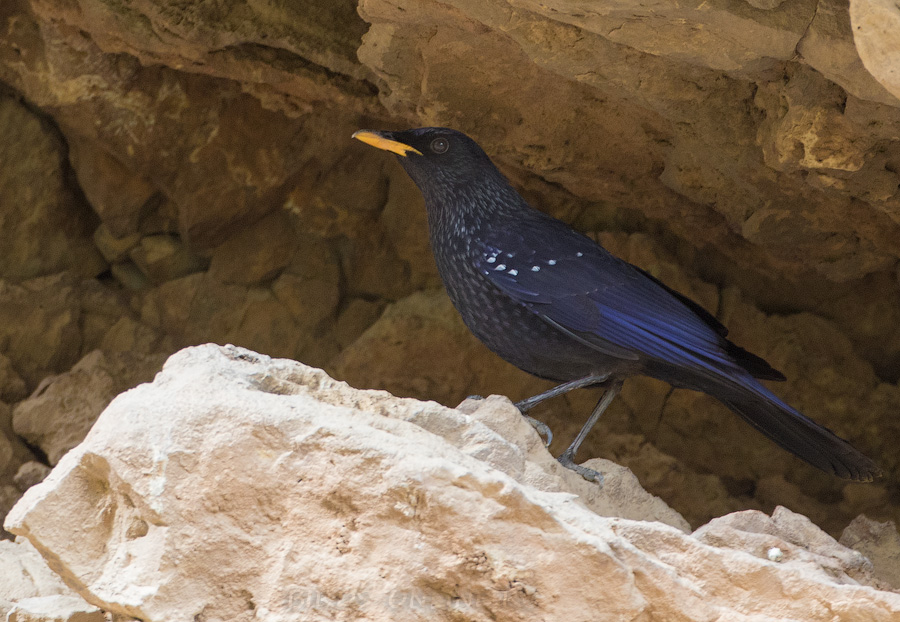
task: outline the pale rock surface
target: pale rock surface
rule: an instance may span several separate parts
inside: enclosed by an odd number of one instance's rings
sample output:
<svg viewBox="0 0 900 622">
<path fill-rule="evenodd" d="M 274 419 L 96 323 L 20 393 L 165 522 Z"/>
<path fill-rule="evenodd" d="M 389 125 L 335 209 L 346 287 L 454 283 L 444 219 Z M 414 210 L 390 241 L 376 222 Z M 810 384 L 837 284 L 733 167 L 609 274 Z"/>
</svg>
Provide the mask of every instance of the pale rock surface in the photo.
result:
<svg viewBox="0 0 900 622">
<path fill-rule="evenodd" d="M 154 620 L 208 619 L 249 620 L 448 620 L 595 619 L 598 611 L 610 620 L 647 619 L 807 620 L 862 619 L 886 622 L 900 616 L 900 595 L 868 587 L 861 555 L 836 544 L 802 517 L 780 510 L 772 518 L 756 513 L 728 518 L 695 536 L 684 533 L 685 521 L 659 501 L 646 494 L 622 471 L 605 464 L 606 485 L 600 490 L 559 466 L 542 447 L 538 437 L 502 397 L 468 402 L 459 411 L 373 391 L 356 391 L 316 370 L 291 361 L 274 360 L 240 348 L 209 345 L 187 349 L 172 357 L 156 380 L 118 396 L 102 415 L 83 444 L 65 456 L 45 481 L 29 490 L 7 519 L 6 528 L 29 539 L 70 586 L 92 603 L 112 613 Z M 722 534 L 738 534 L 749 551 L 709 543 Z M 785 550 L 783 561 L 771 561 L 760 546 Z M 70 524 L 81 524 L 79 543 L 72 540 Z"/>
<path fill-rule="evenodd" d="M 12 606 L 7 615 L 6 622 L 104 622 L 108 619 L 100 609 L 89 604 L 78 596 L 60 595 L 53 595 L 21 599 Z"/>
<path fill-rule="evenodd" d="M 66 586 L 57 574 L 53 572 L 35 548 L 25 538 L 14 541 L 0 540 L 0 620 L 22 622 L 102 622 L 103 618 L 98 609 L 90 605 Z"/>
<path fill-rule="evenodd" d="M 817 0 L 815 14 L 806 32 L 797 45 L 797 51 L 809 65 L 856 97 L 893 106 L 900 106 L 900 101 L 875 79 L 864 66 L 856 47 L 846 0 Z"/>
<path fill-rule="evenodd" d="M 31 396 L 16 405 L 13 411 L 13 428 L 20 436 L 43 450 L 51 464 L 56 464 L 62 455 L 80 442 L 88 432 L 96 419 L 111 400 L 121 392 L 141 382 L 149 381 L 161 367 L 165 357 L 161 355 L 143 355 L 121 352 L 106 353 L 96 349 L 84 357 L 67 373 L 46 378 Z"/>
<path fill-rule="evenodd" d="M 842 584 L 874 585 L 874 579 L 871 562 L 859 552 L 842 546 L 833 538 L 821 530 L 806 517 L 779 506 L 770 517 L 760 511 L 750 510 L 738 512 L 714 519 L 694 532 L 694 537 L 709 545 L 740 551 L 781 563 L 791 562 L 807 565 L 812 571 L 819 572 Z"/>
<path fill-rule="evenodd" d="M 865 67 L 882 85 L 896 97 L 900 97 L 900 32 L 900 8 L 896 3 L 889 0 L 850 0 L 850 15 L 855 43 Z"/>
</svg>

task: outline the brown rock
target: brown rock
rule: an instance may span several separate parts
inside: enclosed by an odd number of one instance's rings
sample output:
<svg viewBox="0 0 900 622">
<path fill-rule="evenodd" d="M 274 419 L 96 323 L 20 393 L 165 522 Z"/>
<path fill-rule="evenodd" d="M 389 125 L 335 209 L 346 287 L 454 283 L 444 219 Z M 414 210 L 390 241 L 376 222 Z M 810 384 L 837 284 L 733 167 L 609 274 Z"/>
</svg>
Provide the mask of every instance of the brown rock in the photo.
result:
<svg viewBox="0 0 900 622">
<path fill-rule="evenodd" d="M 154 329 L 165 333 L 175 348 L 198 342 L 230 343 L 253 347 L 282 356 L 299 357 L 310 336 L 298 328 L 298 322 L 288 306 L 270 288 L 223 284 L 203 273 L 197 273 L 162 284 L 144 296 L 140 320 Z"/>
<path fill-rule="evenodd" d="M 21 465 L 13 479 L 16 486 L 22 492 L 42 481 L 50 471 L 50 467 L 42 463 L 32 460 Z"/>
<path fill-rule="evenodd" d="M 767 68 L 776 60 L 787 60 L 793 56 L 797 43 L 815 12 L 815 2 L 796 2 L 785 5 L 777 1 L 769 1 L 760 7 L 767 11 L 752 11 L 738 3 L 726 1 L 681 3 L 674 4 L 661 0 L 642 4 L 639 10 L 629 1 L 607 2 L 601 11 L 586 10 L 587 3 L 568 4 L 558 7 L 531 0 L 526 0 L 522 5 L 548 18 L 577 25 L 587 31 L 602 35 L 618 44 L 658 56 L 676 58 L 688 63 L 736 73 Z M 469 10 L 468 2 L 456 2 Z"/>
<path fill-rule="evenodd" d="M 341 274 L 339 260 L 332 246 L 316 236 L 298 235 L 297 246 L 285 270 L 272 285 L 272 292 L 287 307 L 298 324 L 301 332 L 319 335 L 322 322 L 333 317 L 341 295 Z"/>
<path fill-rule="evenodd" d="M 0 353 L 0 400 L 7 402 L 14 402 L 24 398 L 27 394 L 26 386 L 24 381 L 14 369 L 12 363 L 8 357 Z"/>
<path fill-rule="evenodd" d="M 341 312 L 336 321 L 335 328 L 335 336 L 341 348 L 346 348 L 359 338 L 365 331 L 377 321 L 383 311 L 384 306 L 377 303 L 354 297 Z"/>
<path fill-rule="evenodd" d="M 82 441 L 96 419 L 109 402 L 118 394 L 139 383 L 150 380 L 162 364 L 164 357 L 141 355 L 123 352 L 107 353 L 95 350 L 83 358 L 67 373 L 45 379 L 31 397 L 15 406 L 13 413 L 13 426 L 17 434 L 43 450 L 51 464 L 56 464 L 63 454 Z"/>
<path fill-rule="evenodd" d="M 132 261 L 127 261 L 120 263 L 115 263 L 110 266 L 110 273 L 121 286 L 132 291 L 141 291 L 147 289 L 153 285 L 144 273 Z"/>
<path fill-rule="evenodd" d="M 163 234 L 143 237 L 138 245 L 129 252 L 129 256 L 141 271 L 151 282 L 158 284 L 176 279 L 201 270 L 206 267 L 206 261 L 191 252 L 178 236 L 167 235 Z"/>
<path fill-rule="evenodd" d="M 105 229 L 114 238 L 128 238 L 138 232 L 141 219 L 146 215 L 145 207 L 150 199 L 157 191 L 153 184 L 145 178 L 135 175 L 117 159 L 105 152 L 102 146 L 89 141 L 77 139 L 69 140 L 69 156 L 80 186 L 94 210 L 99 215 Z M 104 253 L 108 261 L 114 260 Z"/>
<path fill-rule="evenodd" d="M 132 233 L 128 234 L 123 237 L 116 237 L 104 222 L 95 230 L 93 238 L 94 242 L 98 249 L 107 261 L 112 263 L 119 262 L 127 259 L 129 252 L 140 243 L 142 237 L 137 233 Z"/>
<path fill-rule="evenodd" d="M 21 498 L 22 492 L 15 486 L 5 483 L 0 483 L 0 516 L 5 516 Z M 4 539 L 13 539 L 12 535 L 4 530 L 0 529 L 0 542 Z"/>
<path fill-rule="evenodd" d="M 4 214 L 0 233 L 0 278 L 16 282 L 73 268 L 85 276 L 93 276 L 104 270 L 104 262 L 91 244 L 90 233 L 96 225 L 89 210 L 68 186 L 62 160 L 64 147 L 50 127 L 17 101 L 5 95 L 0 95 L 0 213 Z"/>
<path fill-rule="evenodd" d="M 79 357 L 82 338 L 80 327 L 81 312 L 75 280 L 65 275 L 57 275 L 29 280 L 17 286 L 0 280 L 0 346 L 15 368 L 29 386 L 35 386 L 40 379 L 49 372 L 66 370 L 73 365 Z"/>
<path fill-rule="evenodd" d="M 209 271 L 210 276 L 225 283 L 230 283 L 251 285 L 270 280 L 289 264 L 298 243 L 297 234 L 292 221 L 286 212 L 278 211 L 264 218 L 238 233 L 217 248 L 212 255 Z"/>
<path fill-rule="evenodd" d="M 840 539 L 840 543 L 863 554 L 872 563 L 874 576 L 883 583 L 882 589 L 893 589 L 900 592 L 900 535 L 894 521 L 880 522 L 874 521 L 861 514 L 845 529 Z"/>
<path fill-rule="evenodd" d="M 388 197 L 380 217 L 380 223 L 396 254 L 408 266 L 410 284 L 417 288 L 435 288 L 441 285 L 429 243 L 427 218 L 422 197 L 412 180 L 397 167 L 390 167 Z"/>
</svg>

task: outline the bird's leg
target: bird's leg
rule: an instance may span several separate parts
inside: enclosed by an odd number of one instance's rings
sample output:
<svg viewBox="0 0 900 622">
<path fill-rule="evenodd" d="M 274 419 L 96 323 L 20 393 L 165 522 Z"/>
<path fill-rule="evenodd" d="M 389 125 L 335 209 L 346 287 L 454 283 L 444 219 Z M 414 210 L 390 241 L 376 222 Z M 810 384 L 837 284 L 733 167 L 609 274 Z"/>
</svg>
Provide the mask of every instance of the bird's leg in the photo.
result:
<svg viewBox="0 0 900 622">
<path fill-rule="evenodd" d="M 538 404 L 546 400 L 566 393 L 572 390 L 586 387 L 604 382 L 608 378 L 608 374 L 601 375 L 593 375 L 560 384 L 549 390 L 521 401 L 515 403 L 515 406 L 519 409 L 523 416 L 538 432 L 542 437 L 546 438 L 545 447 L 551 444 L 553 436 L 552 432 L 548 426 L 542 422 L 526 414 L 530 410 Z"/>
<path fill-rule="evenodd" d="M 576 464 L 574 460 L 575 454 L 587 435 L 620 391 L 622 386 L 621 381 L 616 381 L 609 386 L 584 425 L 570 446 L 559 456 L 558 460 L 562 465 L 579 473 L 587 480 L 602 484 L 602 475 L 594 470 Z"/>
<path fill-rule="evenodd" d="M 573 390 L 602 383 L 608 379 L 608 374 L 604 374 L 598 375 L 596 374 L 563 383 L 549 390 L 537 395 L 515 403 L 515 406 L 523 413 L 527 412 L 540 403 L 546 400 L 566 393 Z"/>
</svg>

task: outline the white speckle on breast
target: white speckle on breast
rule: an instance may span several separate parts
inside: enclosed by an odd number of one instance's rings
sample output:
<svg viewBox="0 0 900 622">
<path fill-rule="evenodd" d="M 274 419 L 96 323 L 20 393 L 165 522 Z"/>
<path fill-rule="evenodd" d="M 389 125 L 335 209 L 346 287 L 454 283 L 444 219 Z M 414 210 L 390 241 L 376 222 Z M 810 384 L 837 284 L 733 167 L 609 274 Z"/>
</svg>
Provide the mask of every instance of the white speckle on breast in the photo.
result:
<svg viewBox="0 0 900 622">
<path fill-rule="evenodd" d="M 536 265 L 531 268 L 531 269 L 533 272 L 537 272 L 540 271 L 540 267 Z"/>
<path fill-rule="evenodd" d="M 501 271 L 506 269 L 506 265 L 504 264 L 499 264 L 493 269 L 496 271 Z"/>
<path fill-rule="evenodd" d="M 489 263 L 494 263 L 496 260 L 496 256 L 491 256 L 486 259 L 486 261 Z"/>
<path fill-rule="evenodd" d="M 510 275 L 514 276 L 518 274 L 518 270 L 514 269 L 510 269 L 509 272 Z"/>
<path fill-rule="evenodd" d="M 548 265 L 554 266 L 557 262 L 557 260 L 553 259 L 551 259 L 547 261 Z"/>
<path fill-rule="evenodd" d="M 576 253 L 577 258 L 578 257 L 582 257 L 583 255 L 583 253 L 579 251 L 579 252 Z"/>
</svg>

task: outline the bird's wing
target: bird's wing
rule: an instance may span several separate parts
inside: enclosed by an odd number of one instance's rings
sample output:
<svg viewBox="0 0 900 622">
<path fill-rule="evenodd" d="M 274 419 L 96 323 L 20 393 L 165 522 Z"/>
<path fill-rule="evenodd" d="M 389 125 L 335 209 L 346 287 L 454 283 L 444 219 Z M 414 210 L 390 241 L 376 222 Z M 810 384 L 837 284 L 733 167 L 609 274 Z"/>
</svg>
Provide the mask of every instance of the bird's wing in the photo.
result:
<svg viewBox="0 0 900 622">
<path fill-rule="evenodd" d="M 719 372 L 741 366 L 727 348 L 724 327 L 707 312 L 688 299 L 674 292 L 643 271 L 613 256 L 591 240 L 557 221 L 545 220 L 533 228 L 521 223 L 485 236 L 477 266 L 482 274 L 503 292 L 528 308 L 552 325 L 603 353 L 633 360 L 644 357 L 701 370 Z"/>
</svg>

